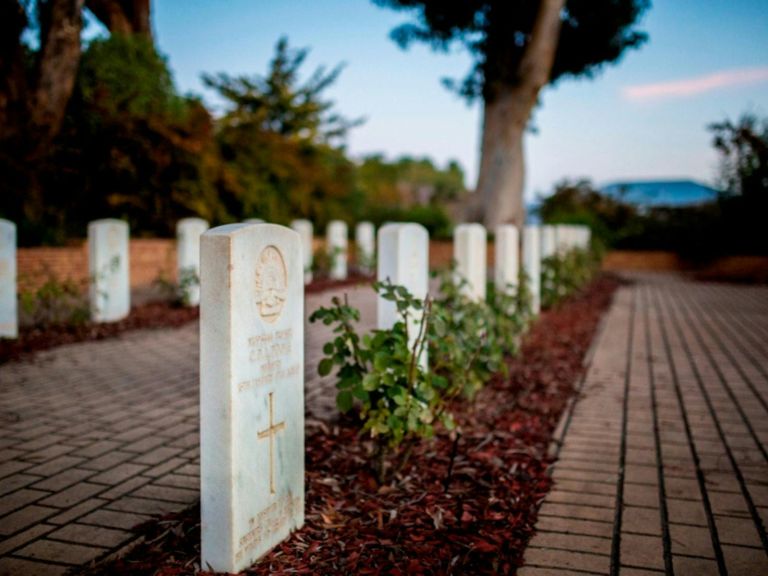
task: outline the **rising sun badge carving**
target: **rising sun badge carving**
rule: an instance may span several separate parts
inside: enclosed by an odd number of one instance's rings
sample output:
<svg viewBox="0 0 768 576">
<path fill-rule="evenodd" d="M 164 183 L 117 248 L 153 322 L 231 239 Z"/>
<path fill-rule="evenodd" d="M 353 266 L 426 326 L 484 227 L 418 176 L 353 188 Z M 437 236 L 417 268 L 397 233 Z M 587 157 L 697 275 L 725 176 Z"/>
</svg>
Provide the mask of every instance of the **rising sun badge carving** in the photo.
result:
<svg viewBox="0 0 768 576">
<path fill-rule="evenodd" d="M 259 314 L 264 321 L 268 323 L 276 322 L 282 311 L 287 298 L 287 272 L 283 256 L 275 246 L 271 245 L 263 249 L 257 260 L 255 290 Z"/>
</svg>

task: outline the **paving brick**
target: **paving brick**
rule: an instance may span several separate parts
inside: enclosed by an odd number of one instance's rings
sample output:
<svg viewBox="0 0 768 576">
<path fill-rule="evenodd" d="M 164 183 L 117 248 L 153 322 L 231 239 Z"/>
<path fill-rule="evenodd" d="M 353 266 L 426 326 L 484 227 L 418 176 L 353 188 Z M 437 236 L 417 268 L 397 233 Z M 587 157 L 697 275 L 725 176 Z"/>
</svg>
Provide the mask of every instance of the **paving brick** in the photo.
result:
<svg viewBox="0 0 768 576">
<path fill-rule="evenodd" d="M 33 485 L 33 488 L 43 489 L 53 491 L 59 491 L 69 487 L 87 478 L 93 474 L 93 471 L 76 468 L 71 468 L 60 473 L 49 477 Z"/>
<path fill-rule="evenodd" d="M 538 532 L 534 537 L 530 543 L 531 546 L 541 548 L 548 548 L 564 550 L 575 550 L 610 556 L 611 550 L 611 539 L 593 536 L 571 534 L 567 534 L 556 532 Z"/>
<path fill-rule="evenodd" d="M 34 476 L 27 474 L 14 474 L 0 480 L 0 496 L 2 496 L 18 489 L 29 485 L 41 479 L 39 476 Z"/>
<path fill-rule="evenodd" d="M 725 559 L 726 566 L 730 574 L 742 574 L 747 575 L 768 573 L 768 562 L 765 551 L 760 548 L 750 548 L 739 546 L 724 545 L 722 548 Z"/>
<path fill-rule="evenodd" d="M 654 508 L 645 508 L 641 507 L 625 506 L 623 511 L 622 526 L 623 531 L 646 535 L 661 535 L 661 522 L 659 510 Z"/>
<path fill-rule="evenodd" d="M 9 458 L 1 463 L 0 464 L 0 478 L 4 478 L 31 467 L 30 463 L 20 461 Z M 8 456 L 13 453 L 7 449 L 0 451 L 0 456 Z"/>
<path fill-rule="evenodd" d="M 122 443 L 112 440 L 102 439 L 91 443 L 71 453 L 74 456 L 85 457 L 91 459 L 116 450 Z"/>
<path fill-rule="evenodd" d="M 696 501 L 692 501 L 676 499 L 667 499 L 667 506 L 669 521 L 673 523 L 688 524 L 702 526 L 707 526 L 707 521 L 703 503 Z"/>
<path fill-rule="evenodd" d="M 24 488 L 7 495 L 0 499 L 0 517 L 5 515 L 13 511 L 21 508 L 28 504 L 45 497 L 49 495 L 51 492 L 29 489 Z"/>
<path fill-rule="evenodd" d="M 524 558 L 524 563 L 527 565 L 548 568 L 566 568 L 570 569 L 590 571 L 601 574 L 607 574 L 610 564 L 610 556 L 570 551 L 530 547 L 525 551 Z"/>
<path fill-rule="evenodd" d="M 172 471 L 176 472 L 180 467 L 188 465 L 188 460 L 183 458 L 173 457 L 142 472 L 142 476 L 147 476 L 155 478 L 165 475 Z M 194 467 L 190 465 L 190 471 L 193 467 L 196 472 L 199 472 L 199 467 Z"/>
<path fill-rule="evenodd" d="M 63 576 L 70 568 L 60 565 L 56 565 L 45 562 L 39 562 L 17 558 L 9 557 L 0 557 L 0 576 Z"/>
<path fill-rule="evenodd" d="M 49 534 L 47 538 L 56 540 L 60 540 L 92 546 L 97 546 L 105 548 L 113 548 L 122 545 L 127 541 L 135 537 L 132 533 L 127 531 L 77 523 L 71 523 Z"/>
<path fill-rule="evenodd" d="M 58 509 L 49 507 L 34 505 L 28 505 L 5 516 L 0 519 L 0 536 L 7 536 L 33 525 L 58 512 Z"/>
<path fill-rule="evenodd" d="M 44 523 L 38 523 L 6 539 L 0 541 L 0 557 L 7 554 L 11 553 L 55 529 L 55 527 Z"/>
<path fill-rule="evenodd" d="M 613 533 L 613 526 L 612 522 L 601 522 L 588 520 L 558 517 L 539 516 L 536 524 L 536 528 L 543 531 L 549 531 L 580 535 L 599 536 L 605 538 L 611 538 Z"/>
<path fill-rule="evenodd" d="M 17 551 L 16 555 L 26 558 L 73 565 L 80 565 L 95 559 L 104 554 L 107 550 L 103 548 L 55 541 L 45 539 L 41 539 L 34 542 Z"/>
<path fill-rule="evenodd" d="M 67 508 L 72 506 L 95 495 L 104 490 L 104 486 L 100 485 L 92 484 L 85 482 L 81 482 L 40 501 L 40 504 L 63 508 Z"/>
<path fill-rule="evenodd" d="M 133 496 L 151 499 L 161 500 L 186 504 L 196 501 L 199 497 L 199 491 L 173 487 L 153 485 L 145 485 L 132 493 Z"/>
<path fill-rule="evenodd" d="M 622 532 L 621 537 L 620 557 L 622 565 L 640 568 L 664 570 L 663 555 L 663 544 L 660 537 L 623 533 Z"/>
<path fill-rule="evenodd" d="M 709 560 L 697 557 L 689 557 L 673 555 L 673 567 L 676 574 L 684 575 L 707 576 L 721 576 L 717 564 L 714 560 Z M 735 572 L 733 574 L 740 574 Z"/>
<path fill-rule="evenodd" d="M 80 464 L 86 459 L 68 454 L 67 455 L 61 456 L 43 464 L 36 465 L 28 468 L 25 472 L 31 474 L 48 477 L 52 476 L 64 470 Z"/>
<path fill-rule="evenodd" d="M 711 533 L 708 527 L 699 527 L 687 525 L 669 524 L 669 528 L 672 554 L 692 556 L 714 559 L 715 555 L 713 546 Z"/>
<path fill-rule="evenodd" d="M 657 485 L 658 479 L 656 466 L 646 466 L 631 464 L 627 464 L 625 467 L 625 482 L 630 483 L 635 483 Z"/>
<path fill-rule="evenodd" d="M 112 485 L 118 484 L 129 478 L 137 475 L 147 470 L 147 466 L 128 462 L 124 462 L 96 475 L 88 480 L 93 483 Z"/>
<path fill-rule="evenodd" d="M 89 524 L 99 526 L 129 530 L 150 519 L 150 516 L 128 512 L 103 509 L 99 509 L 79 519 L 79 523 Z"/>
<path fill-rule="evenodd" d="M 160 446 L 133 459 L 132 461 L 136 463 L 151 465 L 156 465 L 166 461 L 182 453 L 184 451 L 179 448 L 175 448 L 167 446 Z"/>
<path fill-rule="evenodd" d="M 167 513 L 174 510 L 178 510 L 184 508 L 181 504 L 174 502 L 162 501 L 128 496 L 124 496 L 119 499 L 109 504 L 107 508 L 113 510 L 127 512 L 133 512 L 141 514 L 150 514 L 150 515 Z"/>
<path fill-rule="evenodd" d="M 558 488 L 556 488 L 547 495 L 547 501 L 552 502 L 566 504 L 574 504 L 592 506 L 613 509 L 615 501 L 615 496 L 611 495 L 605 495 L 577 492 L 564 491 Z"/>
<path fill-rule="evenodd" d="M 83 468 L 93 470 L 104 471 L 110 469 L 123 462 L 135 457 L 136 454 L 118 451 L 112 451 L 93 459 L 87 461 L 79 466 Z"/>
<path fill-rule="evenodd" d="M 625 483 L 623 491 L 624 503 L 629 506 L 659 507 L 659 490 L 656 485 Z"/>
<path fill-rule="evenodd" d="M 48 519 L 48 523 L 60 525 L 68 523 L 91 511 L 96 509 L 106 504 L 108 501 L 98 498 L 91 498 L 79 503 Z"/>
<path fill-rule="evenodd" d="M 179 474 L 167 474 L 156 479 L 154 483 L 158 485 L 169 486 L 199 491 L 200 487 L 200 480 L 195 477 Z"/>
<path fill-rule="evenodd" d="M 608 522 L 612 522 L 614 517 L 613 510 L 602 508 L 594 508 L 590 506 L 586 506 L 552 503 L 545 501 L 540 510 L 540 516 L 552 516 L 570 518 L 575 518 Z"/>
<path fill-rule="evenodd" d="M 754 522 L 751 518 L 739 518 L 733 517 L 715 516 L 715 522 L 720 540 L 724 544 L 729 544 L 756 547 L 761 547 L 760 537 Z"/>
</svg>

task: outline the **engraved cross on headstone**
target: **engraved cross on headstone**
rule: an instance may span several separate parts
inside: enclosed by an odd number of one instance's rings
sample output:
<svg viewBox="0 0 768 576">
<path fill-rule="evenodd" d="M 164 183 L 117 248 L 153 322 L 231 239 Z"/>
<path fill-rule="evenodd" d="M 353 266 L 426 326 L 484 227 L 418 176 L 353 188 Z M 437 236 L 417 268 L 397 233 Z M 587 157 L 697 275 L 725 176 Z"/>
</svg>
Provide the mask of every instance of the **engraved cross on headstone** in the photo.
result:
<svg viewBox="0 0 768 576">
<path fill-rule="evenodd" d="M 269 438 L 270 483 L 270 493 L 275 494 L 274 455 L 274 442 L 276 434 L 279 431 L 285 429 L 285 422 L 274 424 L 273 398 L 273 394 L 271 391 L 268 396 L 269 408 L 269 427 L 265 430 L 257 433 L 259 439 Z"/>
</svg>

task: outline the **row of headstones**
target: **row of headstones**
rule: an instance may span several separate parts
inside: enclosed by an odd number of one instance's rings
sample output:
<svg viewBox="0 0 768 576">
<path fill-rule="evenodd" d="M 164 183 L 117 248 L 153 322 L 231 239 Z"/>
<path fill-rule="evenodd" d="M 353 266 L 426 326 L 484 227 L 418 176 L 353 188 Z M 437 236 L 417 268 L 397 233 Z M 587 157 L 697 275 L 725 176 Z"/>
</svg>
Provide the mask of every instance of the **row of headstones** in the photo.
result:
<svg viewBox="0 0 768 576">
<path fill-rule="evenodd" d="M 235 573 L 255 562 L 304 523 L 304 279 L 307 251 L 304 237 L 295 230 L 272 224 L 253 226 L 240 224 L 216 227 L 201 237 L 200 388 L 201 400 L 201 515 L 202 567 Z M 415 297 L 425 298 L 429 289 L 429 234 L 423 226 L 411 223 L 390 223 L 377 230 L 377 279 L 406 287 Z M 458 271 L 467 281 L 466 289 L 472 298 L 485 298 L 487 230 L 479 224 L 463 224 L 456 228 L 453 249 Z M 516 226 L 508 225 L 496 228 L 496 284 L 504 290 L 517 285 L 519 272 L 519 235 Z M 540 254 L 550 249 L 542 245 L 542 238 L 551 236 L 548 228 L 528 227 L 523 230 L 524 268 L 530 278 L 539 279 Z M 555 250 L 586 246 L 590 235 L 581 229 L 555 229 Z M 399 318 L 394 303 L 381 299 L 377 302 L 378 328 L 389 329 Z M 328 230 L 332 247 L 346 244 L 346 229 L 332 224 Z M 426 355 L 418 360 L 426 365 Z"/>
<path fill-rule="evenodd" d="M 88 249 L 89 297 L 91 317 L 94 322 L 113 322 L 125 318 L 130 312 L 129 241 L 129 228 L 127 222 L 117 219 L 102 219 L 88 223 Z M 0 219 L 0 337 L 18 337 L 16 225 L 8 220 Z M 197 285 L 199 270 L 199 238 L 209 227 L 207 222 L 199 218 L 186 218 L 177 222 L 177 263 L 180 282 L 185 278 L 194 278 L 187 288 L 187 303 L 195 305 L 199 302 L 199 289 Z"/>
</svg>

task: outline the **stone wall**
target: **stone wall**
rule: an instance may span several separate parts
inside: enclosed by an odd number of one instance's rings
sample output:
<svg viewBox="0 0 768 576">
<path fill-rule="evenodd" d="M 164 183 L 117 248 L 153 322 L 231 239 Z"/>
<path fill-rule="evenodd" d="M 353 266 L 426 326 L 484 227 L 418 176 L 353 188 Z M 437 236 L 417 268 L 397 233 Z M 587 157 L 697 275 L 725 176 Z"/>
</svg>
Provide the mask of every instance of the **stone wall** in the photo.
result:
<svg viewBox="0 0 768 576">
<path fill-rule="evenodd" d="M 61 281 L 72 281 L 82 285 L 84 290 L 88 283 L 88 257 L 87 240 L 78 245 L 66 247 L 49 247 L 19 248 L 17 256 L 19 288 L 23 291 L 34 290 L 51 278 Z M 160 277 L 170 280 L 176 280 L 176 252 L 175 239 L 131 239 L 130 244 L 130 280 L 132 288 L 141 288 L 149 286 Z"/>
</svg>

